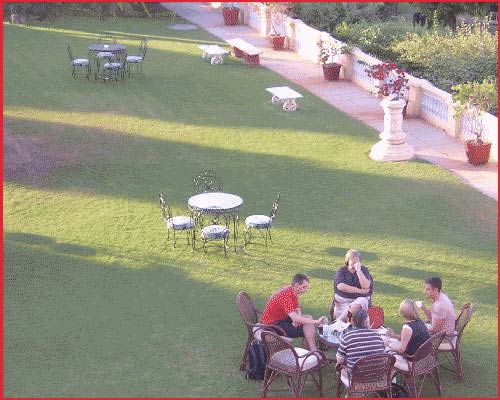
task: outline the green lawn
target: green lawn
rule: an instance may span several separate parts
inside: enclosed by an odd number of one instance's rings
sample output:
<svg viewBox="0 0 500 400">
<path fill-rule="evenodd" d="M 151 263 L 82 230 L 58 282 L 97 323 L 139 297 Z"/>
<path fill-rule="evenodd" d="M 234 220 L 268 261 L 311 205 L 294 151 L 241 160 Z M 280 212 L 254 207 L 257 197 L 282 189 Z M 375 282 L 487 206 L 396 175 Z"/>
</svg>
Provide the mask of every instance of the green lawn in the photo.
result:
<svg viewBox="0 0 500 400">
<path fill-rule="evenodd" d="M 230 56 L 222 66 L 212 66 L 202 58 L 198 43 L 223 43 L 203 31 L 173 31 L 165 23 L 131 19 L 103 22 L 80 19 L 67 19 L 44 26 L 17 26 L 4 24 L 4 395 L 8 397 L 259 397 L 260 382 L 246 381 L 238 368 L 246 334 L 234 304 L 237 291 L 246 290 L 261 308 L 271 292 L 300 271 L 311 276 L 311 289 L 302 299 L 303 310 L 316 316 L 327 313 L 332 297 L 332 277 L 348 248 L 359 248 L 375 280 L 374 304 L 384 306 L 387 324 L 399 328 L 398 305 L 403 298 L 423 299 L 423 279 L 438 273 L 444 280 L 444 290 L 458 307 L 471 300 L 478 308 L 463 338 L 465 380 L 458 384 L 450 373 L 441 373 L 446 397 L 497 397 L 497 203 L 460 182 L 457 178 L 426 162 L 378 163 L 367 158 L 370 148 L 377 140 L 377 132 L 344 115 L 303 89 L 298 112 L 284 113 L 264 89 L 270 85 L 294 85 L 269 70 L 247 66 Z M 277 192 L 281 192 L 280 208 L 273 230 L 274 243 L 267 249 L 257 245 L 230 251 L 225 260 L 221 249 L 212 248 L 204 255 L 199 242 L 194 254 L 181 240 L 176 250 L 168 241 L 158 205 L 158 192 L 166 193 L 175 213 L 186 213 L 194 174 L 209 167 L 223 177 L 225 190 L 239 195 L 245 200 L 240 214 L 268 213 Z M 144 35 L 150 39 L 143 75 L 114 85 L 72 79 L 65 44 L 70 41 L 74 54 L 86 55 L 88 46 L 106 29 L 134 51 Z M 326 395 L 335 396 L 334 370 L 326 368 Z"/>
</svg>

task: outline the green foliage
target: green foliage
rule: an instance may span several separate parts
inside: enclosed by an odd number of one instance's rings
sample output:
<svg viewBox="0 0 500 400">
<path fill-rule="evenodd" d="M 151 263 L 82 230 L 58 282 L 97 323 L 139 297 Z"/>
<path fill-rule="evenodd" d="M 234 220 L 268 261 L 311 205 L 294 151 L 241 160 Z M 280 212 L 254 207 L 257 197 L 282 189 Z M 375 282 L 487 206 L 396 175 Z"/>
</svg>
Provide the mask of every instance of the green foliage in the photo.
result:
<svg viewBox="0 0 500 400">
<path fill-rule="evenodd" d="M 397 54 L 391 49 L 391 45 L 403 39 L 409 31 L 413 29 L 407 22 L 401 21 L 389 21 L 385 22 L 361 22 L 354 24 L 349 24 L 345 22 L 340 23 L 336 28 L 333 35 L 341 40 L 359 47 L 364 51 L 382 59 L 386 59 L 396 61 Z M 415 28 L 415 32 L 423 32 L 425 29 L 419 26 Z"/>
<path fill-rule="evenodd" d="M 482 80 L 482 83 L 476 82 L 469 82 L 453 86 L 453 100 L 460 103 L 456 109 L 456 116 L 459 117 L 464 115 L 468 117 L 468 122 L 470 125 L 471 131 L 476 137 L 476 142 L 482 143 L 481 138 L 484 130 L 484 126 L 481 119 L 482 113 L 493 109 L 497 109 L 498 104 L 498 82 L 496 78 Z"/>
<path fill-rule="evenodd" d="M 462 13 L 469 13 L 478 16 L 486 16 L 489 12 L 491 8 L 491 4 L 482 2 L 484 3 L 448 2 L 416 2 L 412 4 L 430 20 L 434 19 L 438 21 L 443 25 L 447 25 L 453 29 L 456 29 L 456 15 Z"/>
<path fill-rule="evenodd" d="M 471 26 L 458 26 L 456 33 L 436 29 L 419 33 L 408 33 L 406 37 L 394 42 L 390 46 L 391 50 L 402 66 L 406 68 L 413 75 L 427 79 L 442 89 L 449 91 L 453 85 L 470 81 L 480 81 L 488 77 L 497 75 L 498 61 L 498 33 L 492 34 L 479 25 Z"/>
</svg>

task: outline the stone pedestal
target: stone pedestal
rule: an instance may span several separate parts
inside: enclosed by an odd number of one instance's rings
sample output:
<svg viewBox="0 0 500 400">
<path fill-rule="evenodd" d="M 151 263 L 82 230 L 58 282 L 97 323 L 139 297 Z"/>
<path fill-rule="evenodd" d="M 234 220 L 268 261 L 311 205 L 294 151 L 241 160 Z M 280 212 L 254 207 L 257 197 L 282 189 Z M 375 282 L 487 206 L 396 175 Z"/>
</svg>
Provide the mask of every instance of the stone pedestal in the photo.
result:
<svg viewBox="0 0 500 400">
<path fill-rule="evenodd" d="M 405 100 L 393 100 L 385 99 L 380 103 L 384 110 L 384 131 L 378 136 L 382 139 L 371 148 L 369 156 L 372 159 L 378 161 L 404 161 L 414 158 L 414 148 L 405 142 L 406 134 L 402 129 L 403 116 L 402 111 L 405 104 Z"/>
</svg>

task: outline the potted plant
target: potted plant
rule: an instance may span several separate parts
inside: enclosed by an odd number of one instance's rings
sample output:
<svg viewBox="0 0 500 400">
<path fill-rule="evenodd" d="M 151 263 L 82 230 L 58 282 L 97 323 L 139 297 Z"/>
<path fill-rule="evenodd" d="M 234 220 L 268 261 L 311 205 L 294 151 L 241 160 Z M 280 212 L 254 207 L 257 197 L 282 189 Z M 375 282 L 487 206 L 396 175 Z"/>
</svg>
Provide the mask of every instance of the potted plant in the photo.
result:
<svg viewBox="0 0 500 400">
<path fill-rule="evenodd" d="M 236 25 L 238 24 L 239 14 L 240 9 L 238 7 L 234 6 L 234 3 L 226 3 L 226 4 L 222 9 L 223 16 L 225 25 Z"/>
<path fill-rule="evenodd" d="M 269 35 L 271 44 L 273 50 L 283 50 L 285 46 L 285 39 L 286 37 L 281 31 L 282 28 L 286 19 L 290 13 L 291 2 L 267 2 L 263 4 L 265 4 L 270 12 L 270 31 Z"/>
<path fill-rule="evenodd" d="M 323 68 L 323 72 L 325 80 L 333 81 L 334 80 L 339 80 L 339 77 L 341 68 L 341 64 L 334 61 L 336 56 L 341 52 L 341 46 L 333 41 L 321 41 L 319 44 L 321 48 L 319 58 Z"/>
<path fill-rule="evenodd" d="M 455 113 L 455 117 L 462 117 L 470 133 L 474 135 L 474 139 L 465 141 L 466 153 L 469 162 L 474 165 L 482 165 L 487 163 L 489 159 L 491 148 L 491 143 L 483 140 L 483 135 L 485 128 L 482 117 L 483 113 L 488 111 L 497 105 L 498 97 L 497 80 L 490 79 L 486 79 L 481 82 L 469 82 L 462 84 L 452 86 L 453 94 L 453 100 L 458 102 Z"/>
</svg>

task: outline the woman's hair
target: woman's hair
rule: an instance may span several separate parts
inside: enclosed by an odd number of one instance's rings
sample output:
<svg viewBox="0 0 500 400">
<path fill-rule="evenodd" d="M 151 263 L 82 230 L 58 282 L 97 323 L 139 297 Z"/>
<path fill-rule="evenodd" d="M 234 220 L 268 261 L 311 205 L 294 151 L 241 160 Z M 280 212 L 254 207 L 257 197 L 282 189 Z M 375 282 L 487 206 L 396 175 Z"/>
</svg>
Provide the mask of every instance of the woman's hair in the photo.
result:
<svg viewBox="0 0 500 400">
<path fill-rule="evenodd" d="M 419 318 L 418 311 L 417 307 L 414 301 L 407 299 L 406 299 L 401 302 L 399 310 L 401 315 L 406 319 L 411 320 L 415 320 Z"/>
<path fill-rule="evenodd" d="M 344 263 L 345 266 L 349 266 L 348 265 L 349 260 L 353 255 L 356 256 L 361 260 L 361 256 L 358 250 L 354 249 L 349 249 L 346 254 L 345 256 Z"/>
</svg>

